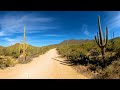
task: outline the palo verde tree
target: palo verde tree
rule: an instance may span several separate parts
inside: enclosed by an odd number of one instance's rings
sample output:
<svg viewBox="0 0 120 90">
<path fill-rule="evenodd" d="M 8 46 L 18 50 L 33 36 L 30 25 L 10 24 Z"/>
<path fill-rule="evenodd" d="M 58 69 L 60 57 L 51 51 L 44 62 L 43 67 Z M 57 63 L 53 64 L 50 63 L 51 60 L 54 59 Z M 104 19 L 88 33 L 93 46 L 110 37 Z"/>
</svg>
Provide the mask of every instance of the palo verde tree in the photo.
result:
<svg viewBox="0 0 120 90">
<path fill-rule="evenodd" d="M 24 62 L 26 59 L 26 51 L 28 47 L 28 45 L 26 41 L 26 27 L 24 27 L 24 39 L 23 44 L 21 41 L 20 46 L 20 52 L 22 49 L 22 56 Z"/>
<path fill-rule="evenodd" d="M 107 46 L 108 38 L 108 28 L 106 26 L 106 32 L 104 36 L 104 39 L 103 39 L 101 25 L 100 20 L 100 16 L 98 16 L 98 26 L 99 32 L 97 32 L 97 36 L 95 36 L 95 40 L 98 46 L 100 47 L 102 55 L 103 61 L 105 58 L 105 47 Z M 98 35 L 98 33 L 99 33 L 99 34 Z"/>
</svg>

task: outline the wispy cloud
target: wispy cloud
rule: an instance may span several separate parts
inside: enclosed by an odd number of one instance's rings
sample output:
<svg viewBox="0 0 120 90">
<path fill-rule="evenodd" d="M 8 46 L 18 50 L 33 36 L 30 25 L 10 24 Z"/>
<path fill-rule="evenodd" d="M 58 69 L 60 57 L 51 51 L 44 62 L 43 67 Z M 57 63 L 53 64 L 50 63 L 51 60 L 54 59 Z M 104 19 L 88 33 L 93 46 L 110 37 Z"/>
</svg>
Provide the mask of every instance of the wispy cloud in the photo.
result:
<svg viewBox="0 0 120 90">
<path fill-rule="evenodd" d="M 7 34 L 5 34 L 2 30 L 0 33 L 0 36 L 7 36 Z"/>
<path fill-rule="evenodd" d="M 41 46 L 55 44 L 59 43 L 63 40 L 51 39 L 40 39 L 42 38 L 36 39 L 32 38 L 28 36 L 27 39 L 27 43 L 34 46 Z M 19 36 L 13 38 L 7 37 L 3 38 L 2 40 L 6 41 L 5 42 L 5 46 L 8 46 L 16 44 L 17 43 L 21 43 L 19 42 L 23 41 L 23 37 Z"/>
<path fill-rule="evenodd" d="M 120 27 L 120 12 L 118 11 L 114 12 L 116 11 L 111 11 L 113 12 L 108 12 L 107 15 L 109 17 L 106 17 L 105 21 L 106 19 L 105 23 L 106 21 L 106 25 L 108 28 L 108 34 L 110 35 L 108 35 L 110 39 L 113 35 L 113 31 L 115 33 L 115 37 L 120 36 L 120 29 L 119 31 Z"/>
<path fill-rule="evenodd" d="M 44 18 L 34 18 L 26 19 L 25 21 L 38 22 L 51 22 L 55 19 L 51 18 L 46 18 L 42 17 Z"/>
<path fill-rule="evenodd" d="M 61 40 L 59 40 L 55 39 L 57 40 L 53 39 L 45 40 L 47 39 L 42 39 L 40 40 L 29 41 L 29 44 L 31 44 L 35 46 L 44 46 L 48 45 L 57 44 L 61 42 L 63 41 Z M 39 43 L 38 44 L 38 42 L 39 42 Z"/>
<path fill-rule="evenodd" d="M 6 41 L 6 44 L 7 46 L 12 45 L 16 43 L 20 43 L 21 40 L 22 42 L 22 37 L 18 37 L 12 38 L 7 37 L 2 39 Z"/>
<path fill-rule="evenodd" d="M 40 36 L 54 36 L 52 37 L 56 36 L 55 37 L 59 36 L 63 36 L 65 35 L 61 35 L 53 34 L 47 34 L 43 35 Z"/>
<path fill-rule="evenodd" d="M 90 36 L 90 32 L 88 30 L 88 25 L 84 24 L 82 25 L 82 29 L 81 29 L 84 34 L 88 36 Z"/>
<path fill-rule="evenodd" d="M 117 28 L 120 28 L 120 12 L 118 13 L 117 14 L 112 16 L 113 17 L 108 19 L 110 20 L 107 21 L 107 24 L 109 28 L 109 30 L 113 30 Z"/>
<path fill-rule="evenodd" d="M 88 36 L 90 35 L 90 34 L 87 29 L 86 31 L 85 29 L 84 34 Z"/>
<path fill-rule="evenodd" d="M 23 41 L 23 37 L 21 36 L 17 36 L 13 38 L 7 37 L 1 39 L 4 40 L 7 47 L 8 46 L 13 45 L 17 43 L 21 43 L 19 42 Z M 29 36 L 28 35 L 26 39 L 28 44 L 29 44 L 29 43 L 34 41 L 34 39 L 33 39 Z M 39 40 L 36 41 L 41 42 Z"/>
<path fill-rule="evenodd" d="M 9 13 L 4 15 L 4 17 L 0 19 L 1 23 L 0 21 L 1 29 L 1 35 L 3 36 L 7 34 L 8 33 L 14 34 L 15 33 L 22 33 L 23 31 L 24 25 L 28 26 L 27 27 L 28 33 L 34 33 L 32 32 L 37 33 L 41 31 L 42 30 L 55 29 L 58 27 L 51 26 L 47 24 L 50 23 L 54 21 L 54 18 L 50 17 L 45 17 L 41 16 L 43 17 L 38 17 L 37 15 L 37 17 L 31 14 L 23 15 L 25 14 L 21 15 L 21 13 L 19 16 L 19 12 L 14 13 L 10 12 Z M 2 33 L 4 30 L 4 34 Z"/>
</svg>

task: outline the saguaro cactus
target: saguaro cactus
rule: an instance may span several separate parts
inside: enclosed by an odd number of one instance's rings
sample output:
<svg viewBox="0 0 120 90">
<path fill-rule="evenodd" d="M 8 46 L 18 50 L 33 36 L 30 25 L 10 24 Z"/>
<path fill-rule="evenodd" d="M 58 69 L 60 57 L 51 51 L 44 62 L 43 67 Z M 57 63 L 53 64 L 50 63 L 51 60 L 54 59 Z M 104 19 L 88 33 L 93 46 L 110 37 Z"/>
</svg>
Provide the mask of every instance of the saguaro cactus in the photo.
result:
<svg viewBox="0 0 120 90">
<path fill-rule="evenodd" d="M 105 55 L 105 48 L 107 44 L 108 40 L 108 28 L 106 26 L 106 34 L 104 36 L 104 40 L 102 36 L 102 31 L 100 21 L 100 16 L 98 16 L 98 23 L 99 31 L 99 35 L 97 31 L 97 36 L 95 36 L 95 40 L 98 45 L 101 49 L 102 57 L 104 61 Z"/>
<path fill-rule="evenodd" d="M 113 34 L 113 38 L 111 40 L 112 47 L 111 50 L 114 50 L 115 49 L 114 44 L 115 44 L 114 41 L 114 31 Z"/>
<path fill-rule="evenodd" d="M 21 41 L 20 47 L 20 51 L 22 48 L 22 53 L 23 61 L 27 60 L 26 59 L 26 51 L 28 46 L 26 40 L 26 27 L 24 27 L 24 39 L 23 44 Z"/>
</svg>

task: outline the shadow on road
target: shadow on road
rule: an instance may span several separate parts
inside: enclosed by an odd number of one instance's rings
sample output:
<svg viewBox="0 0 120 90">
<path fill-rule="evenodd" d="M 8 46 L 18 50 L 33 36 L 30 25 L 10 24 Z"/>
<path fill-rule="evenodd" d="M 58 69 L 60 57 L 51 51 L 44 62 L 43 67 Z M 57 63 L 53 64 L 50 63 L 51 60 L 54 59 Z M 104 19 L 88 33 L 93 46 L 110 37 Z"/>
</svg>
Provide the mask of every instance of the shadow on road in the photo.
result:
<svg viewBox="0 0 120 90">
<path fill-rule="evenodd" d="M 59 64 L 70 66 L 74 66 L 75 64 L 70 62 L 70 60 L 63 60 L 63 61 L 53 58 L 51 58 L 59 62 L 61 63 Z"/>
</svg>

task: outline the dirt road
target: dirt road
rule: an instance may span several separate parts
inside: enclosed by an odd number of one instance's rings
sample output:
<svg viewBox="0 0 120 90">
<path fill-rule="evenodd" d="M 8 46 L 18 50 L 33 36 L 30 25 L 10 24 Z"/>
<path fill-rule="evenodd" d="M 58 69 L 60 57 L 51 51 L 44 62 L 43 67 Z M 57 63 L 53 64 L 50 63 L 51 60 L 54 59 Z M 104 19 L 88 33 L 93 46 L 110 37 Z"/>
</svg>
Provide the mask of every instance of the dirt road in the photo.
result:
<svg viewBox="0 0 120 90">
<path fill-rule="evenodd" d="M 88 78 L 80 74 L 78 74 L 74 69 L 73 70 L 69 64 L 65 64 L 64 61 L 64 59 L 60 58 L 58 54 L 57 53 L 56 49 L 52 49 L 50 50 L 44 54 L 39 56 L 39 57 L 33 59 L 33 61 L 27 64 L 19 64 L 14 67 L 11 67 L 4 70 L 0 70 L 0 79 L 86 79 Z"/>
</svg>

